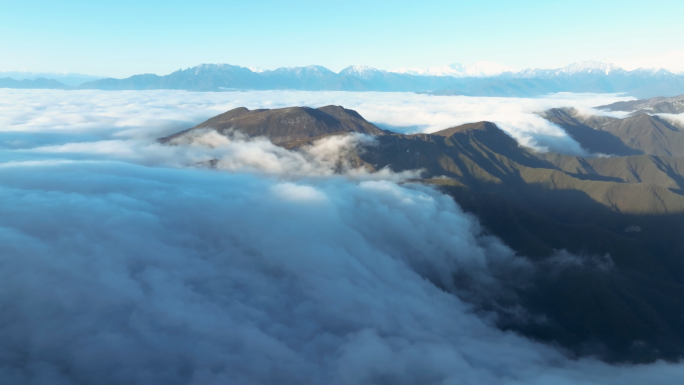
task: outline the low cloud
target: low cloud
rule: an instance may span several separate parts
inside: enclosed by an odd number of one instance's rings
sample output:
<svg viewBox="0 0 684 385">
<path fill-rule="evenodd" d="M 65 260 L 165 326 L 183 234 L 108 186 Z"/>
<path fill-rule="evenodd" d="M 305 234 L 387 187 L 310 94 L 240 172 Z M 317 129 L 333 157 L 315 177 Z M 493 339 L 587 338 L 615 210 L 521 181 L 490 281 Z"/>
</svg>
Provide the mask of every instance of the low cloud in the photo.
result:
<svg viewBox="0 0 684 385">
<path fill-rule="evenodd" d="M 156 142 L 137 140 L 113 140 L 73 143 L 37 147 L 25 150 L 16 150 L 17 154 L 40 156 L 57 156 L 79 159 L 120 160 L 150 166 L 212 168 L 235 172 L 249 172 L 277 176 L 281 178 L 326 177 L 341 175 L 356 179 L 368 179 L 400 181 L 418 178 L 422 170 L 410 170 L 399 172 L 394 172 L 387 168 L 371 171 L 362 166 L 353 165 L 349 156 L 352 150 L 363 150 L 374 145 L 376 141 L 373 137 L 361 134 L 338 135 L 318 140 L 311 144 L 303 146 L 296 151 L 291 151 L 275 145 L 265 137 L 249 138 L 237 133 L 222 135 L 213 130 L 196 130 L 172 140 L 170 145 L 163 145 Z"/>
<path fill-rule="evenodd" d="M 262 140 L 220 136 L 202 131 L 190 142 L 161 147 L 153 139 L 177 129 L 181 119 L 169 127 L 156 121 L 148 130 L 143 123 L 180 103 L 190 109 L 192 99 L 226 98 L 225 94 L 157 93 L 93 93 L 87 98 L 65 102 L 61 93 L 36 97 L 41 108 L 25 110 L 30 91 L 15 98 L 16 108 L 5 98 L 4 111 L 24 111 L 4 118 L 3 130 L 22 133 L 23 147 L 0 154 L 0 360 L 0 382 L 23 384 L 322 384 L 570 384 L 605 384 L 680 383 L 684 366 L 659 362 L 641 366 L 613 366 L 591 359 L 571 360 L 556 348 L 495 328 L 496 315 L 478 311 L 478 302 L 491 300 L 530 272 L 530 265 L 496 238 L 486 235 L 475 218 L 462 212 L 451 198 L 419 184 L 401 183 L 408 176 L 375 174 L 349 166 L 337 174 L 341 153 L 368 137 L 351 135 L 317 143 L 296 154 Z M 65 118 L 59 110 L 84 111 L 87 128 L 74 117 Z M 195 164 L 214 158 L 224 171 L 207 169 Z M 587 265 L 585 260 L 566 255 L 558 261 Z M 43 135 L 50 130 L 61 132 L 78 141 Z M 283 93 L 286 102 L 302 93 Z M 154 112 L 161 100 L 175 100 Z"/>
<path fill-rule="evenodd" d="M 661 117 L 682 129 L 684 129 L 684 114 L 654 114 Z"/>
</svg>

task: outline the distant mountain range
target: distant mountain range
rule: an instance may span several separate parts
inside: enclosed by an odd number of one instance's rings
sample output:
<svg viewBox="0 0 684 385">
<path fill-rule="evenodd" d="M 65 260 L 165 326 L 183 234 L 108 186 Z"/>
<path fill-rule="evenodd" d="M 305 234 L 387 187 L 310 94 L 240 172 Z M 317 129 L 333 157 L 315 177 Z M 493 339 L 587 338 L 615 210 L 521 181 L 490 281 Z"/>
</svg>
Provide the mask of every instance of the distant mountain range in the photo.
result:
<svg viewBox="0 0 684 385">
<path fill-rule="evenodd" d="M 19 71 L 0 71 L 0 79 L 10 78 L 16 80 L 34 80 L 41 79 L 54 80 L 62 84 L 62 87 L 76 87 L 87 82 L 102 79 L 102 76 L 95 76 L 77 73 L 73 73 L 65 72 L 61 73 L 45 72 Z M 0 86 L 0 88 L 4 88 L 5 86 Z M 35 89 L 39 87 L 31 87 Z M 5 87 L 8 88 L 14 88 L 12 87 Z"/>
<path fill-rule="evenodd" d="M 581 62 L 557 69 L 529 69 L 517 72 L 509 71 L 502 66 L 487 62 L 468 66 L 454 64 L 440 69 L 402 69 L 391 72 L 364 66 L 350 66 L 337 73 L 321 66 L 282 68 L 274 70 L 260 70 L 226 64 L 204 64 L 162 76 L 151 74 L 136 75 L 123 79 L 106 78 L 87 82 L 74 88 L 66 85 L 45 87 L 39 81 L 33 84 L 23 83 L 18 86 L 9 79 L 0 79 L 0 87 L 17 88 L 53 88 L 74 89 L 129 90 L 171 89 L 197 91 L 256 90 L 301 90 L 318 91 L 327 90 L 350 91 L 418 92 L 447 95 L 530 97 L 558 92 L 624 93 L 641 98 L 646 98 L 658 95 L 671 96 L 684 93 L 684 75 L 662 70 L 639 69 L 628 71 L 610 64 L 595 62 Z"/>
<path fill-rule="evenodd" d="M 416 181 L 436 186 L 451 196 L 465 210 L 477 216 L 486 229 L 536 266 L 537 273 L 525 279 L 525 285 L 511 287 L 504 298 L 493 297 L 485 310 L 499 313 L 496 323 L 502 328 L 514 330 L 534 338 L 559 344 L 580 356 L 598 356 L 608 361 L 651 362 L 658 359 L 677 360 L 684 355 L 684 226 L 684 129 L 643 113 L 623 119 L 582 117 L 569 108 L 548 111 L 543 115 L 564 127 L 585 146 L 591 144 L 599 150 L 623 156 L 588 158 L 551 153 L 539 153 L 523 147 L 491 122 L 480 122 L 461 125 L 430 134 L 403 135 L 377 128 L 354 111 L 338 106 L 327 106 L 316 109 L 303 107 L 263 110 L 234 109 L 172 136 L 160 139 L 161 144 L 176 145 L 192 142 L 194 133 L 213 130 L 225 135 L 237 132 L 253 137 L 266 137 L 279 146 L 298 152 L 319 139 L 356 132 L 374 135 L 375 144 L 364 142 L 343 155 L 349 164 L 372 171 L 388 168 L 396 172 L 423 169 L 422 179 Z M 466 301 L 469 293 L 483 296 L 464 279 L 461 283 Z M 220 161 L 216 159 L 198 164 L 208 167 L 220 167 Z M 558 250 L 566 250 L 576 257 L 558 257 Z M 504 311 L 513 303 L 520 305 L 514 314 Z"/>
</svg>

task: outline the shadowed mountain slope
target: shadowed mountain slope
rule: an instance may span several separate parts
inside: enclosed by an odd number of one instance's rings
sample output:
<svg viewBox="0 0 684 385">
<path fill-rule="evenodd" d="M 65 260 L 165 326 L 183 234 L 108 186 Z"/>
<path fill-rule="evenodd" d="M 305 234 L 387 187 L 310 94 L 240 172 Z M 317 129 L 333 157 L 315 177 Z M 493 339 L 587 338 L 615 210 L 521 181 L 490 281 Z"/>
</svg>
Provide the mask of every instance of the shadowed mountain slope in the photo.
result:
<svg viewBox="0 0 684 385">
<path fill-rule="evenodd" d="M 373 170 L 388 168 L 396 172 L 423 169 L 422 182 L 432 184 L 453 197 L 464 210 L 477 216 L 487 230 L 501 239 L 515 251 L 533 262 L 535 269 L 524 285 L 513 285 L 506 293 L 489 294 L 488 299 L 473 302 L 479 310 L 497 313 L 499 327 L 516 331 L 540 340 L 560 344 L 579 356 L 596 355 L 608 361 L 651 362 L 658 359 L 676 360 L 684 355 L 684 198 L 681 193 L 684 182 L 684 159 L 649 155 L 588 159 L 551 153 L 539 154 L 523 147 L 491 122 L 479 122 L 453 127 L 431 134 L 402 135 L 379 130 L 352 111 L 330 106 L 315 110 L 300 108 L 259 111 L 236 109 L 211 119 L 196 128 L 220 126 L 218 132 L 235 129 L 250 135 L 266 135 L 279 145 L 296 151 L 323 137 L 350 132 L 377 134 L 374 144 L 361 144 L 347 155 L 354 164 Z M 319 112 L 335 118 L 335 124 L 324 118 L 294 122 L 273 117 L 314 116 Z M 468 292 L 468 281 L 457 281 L 464 291 Z M 255 123 L 236 125 L 242 119 Z M 510 282 L 519 282 L 519 277 L 508 277 Z M 461 294 L 465 300 L 472 300 L 468 294 Z"/>
<path fill-rule="evenodd" d="M 573 109 L 552 109 L 544 113 L 545 118 L 561 127 L 578 142 L 584 148 L 590 152 L 624 156 L 642 154 L 669 156 L 677 157 L 684 156 L 684 129 L 662 118 L 645 113 L 641 113 L 622 119 L 600 116 L 583 116 Z"/>
</svg>

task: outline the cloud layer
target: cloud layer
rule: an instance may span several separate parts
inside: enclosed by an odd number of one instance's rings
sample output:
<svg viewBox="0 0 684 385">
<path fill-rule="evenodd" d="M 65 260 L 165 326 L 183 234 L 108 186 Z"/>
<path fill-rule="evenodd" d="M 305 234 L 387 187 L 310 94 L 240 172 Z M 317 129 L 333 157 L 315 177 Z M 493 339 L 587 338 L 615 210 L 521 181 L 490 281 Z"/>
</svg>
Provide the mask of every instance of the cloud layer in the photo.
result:
<svg viewBox="0 0 684 385">
<path fill-rule="evenodd" d="M 364 136 L 321 142 L 298 155 L 263 141 L 200 135 L 194 143 L 162 148 L 153 139 L 238 104 L 256 108 L 243 100 L 227 102 L 224 94 L 163 93 L 83 93 L 65 101 L 64 94 L 25 92 L 4 99 L 0 140 L 11 151 L 3 151 L 0 165 L 0 382 L 24 384 L 321 384 L 603 384 L 680 383 L 684 367 L 669 363 L 617 368 L 592 359 L 570 360 L 559 350 L 493 327 L 495 315 L 480 313 L 460 297 L 475 302 L 507 291 L 511 276 L 524 276 L 531 267 L 497 239 L 484 234 L 476 219 L 463 213 L 452 199 L 422 185 L 393 183 L 404 177 L 391 174 L 370 176 L 349 166 L 344 177 L 333 175 L 331 160 Z M 215 158 L 228 173 L 197 168 L 195 162 Z M 272 105 L 287 105 L 304 93 L 274 94 Z M 356 95 L 377 108 L 394 95 Z M 469 277 L 472 298 L 462 291 L 454 276 Z M 331 101 L 324 92 L 320 104 L 344 104 L 347 100 Z M 386 123 L 398 111 L 387 106 Z"/>
</svg>

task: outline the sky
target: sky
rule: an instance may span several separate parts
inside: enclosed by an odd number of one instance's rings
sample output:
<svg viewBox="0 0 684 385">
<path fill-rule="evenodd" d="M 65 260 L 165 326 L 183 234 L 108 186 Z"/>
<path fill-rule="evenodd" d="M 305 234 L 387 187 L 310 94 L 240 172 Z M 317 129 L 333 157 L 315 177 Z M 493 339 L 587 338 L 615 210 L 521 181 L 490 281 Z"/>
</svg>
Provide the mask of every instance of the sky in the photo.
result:
<svg viewBox="0 0 684 385">
<path fill-rule="evenodd" d="M 650 5 L 635 1 L 478 1 L 316 1 L 223 1 L 211 0 L 183 1 L 143 1 L 137 0 L 101 1 L 67 0 L 58 2 L 43 0 L 1 0 L 0 5 L 0 71 L 74 72 L 102 76 L 123 77 L 141 73 L 165 74 L 202 63 L 224 63 L 268 69 L 316 64 L 338 71 L 349 65 L 360 64 L 388 70 L 404 67 L 428 67 L 460 62 L 490 61 L 520 69 L 529 67 L 556 68 L 581 60 L 632 62 L 684 50 L 684 26 L 681 22 L 684 2 L 667 0 Z"/>
</svg>

